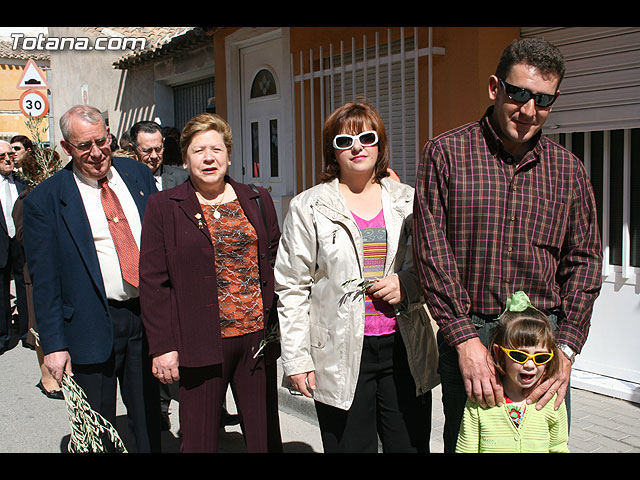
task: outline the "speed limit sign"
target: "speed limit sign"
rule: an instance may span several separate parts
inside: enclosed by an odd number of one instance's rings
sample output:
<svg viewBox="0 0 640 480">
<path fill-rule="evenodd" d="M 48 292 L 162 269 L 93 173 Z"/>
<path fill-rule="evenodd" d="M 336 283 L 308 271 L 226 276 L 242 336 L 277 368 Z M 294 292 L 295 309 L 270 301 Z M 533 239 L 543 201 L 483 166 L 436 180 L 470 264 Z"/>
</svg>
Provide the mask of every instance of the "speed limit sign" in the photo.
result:
<svg viewBox="0 0 640 480">
<path fill-rule="evenodd" d="M 45 116 L 48 112 L 49 105 L 48 104 L 48 100 L 45 94 L 37 90 L 27 90 L 20 96 L 20 107 L 22 112 L 25 116 L 40 117 Z"/>
</svg>

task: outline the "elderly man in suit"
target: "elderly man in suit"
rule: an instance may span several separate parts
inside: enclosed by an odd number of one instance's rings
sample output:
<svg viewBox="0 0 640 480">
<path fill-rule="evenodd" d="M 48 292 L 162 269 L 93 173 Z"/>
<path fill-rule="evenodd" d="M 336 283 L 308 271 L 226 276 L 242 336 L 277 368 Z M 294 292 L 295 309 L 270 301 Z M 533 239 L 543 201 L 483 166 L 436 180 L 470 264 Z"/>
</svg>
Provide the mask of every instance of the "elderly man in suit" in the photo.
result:
<svg viewBox="0 0 640 480">
<path fill-rule="evenodd" d="M 0 201 L 3 214 L 0 218 L 0 275 L 1 279 L 0 304 L 0 354 L 10 347 L 11 334 L 10 329 L 12 316 L 10 301 L 10 283 L 13 274 L 16 292 L 16 302 L 18 309 L 18 330 L 23 346 L 27 347 L 28 320 L 23 272 L 24 260 L 21 247 L 15 235 L 16 232 L 12 216 L 13 206 L 18 196 L 26 187 L 25 183 L 13 175 L 15 165 L 16 153 L 9 142 L 0 141 Z"/>
<path fill-rule="evenodd" d="M 147 165 L 153 174 L 156 182 L 156 186 L 158 190 L 166 190 L 174 187 L 184 182 L 188 179 L 188 172 L 183 168 L 176 166 L 163 164 L 164 140 L 161 126 L 157 123 L 152 121 L 140 121 L 133 125 L 130 130 L 130 145 L 139 161 Z"/>
<path fill-rule="evenodd" d="M 158 394 L 157 383 L 152 376 L 145 333 L 141 319 L 138 295 L 138 264 L 141 224 L 148 197 L 157 191 L 150 170 L 133 159 L 112 156 L 109 131 L 99 110 L 84 104 L 70 108 L 61 118 L 62 147 L 72 160 L 61 171 L 40 184 L 25 198 L 23 213 L 24 244 L 28 267 L 33 283 L 35 312 L 45 364 L 59 383 L 66 371 L 85 391 L 90 406 L 115 426 L 116 394 L 118 381 L 128 417 L 130 443 L 126 448 L 132 452 L 160 451 Z"/>
</svg>

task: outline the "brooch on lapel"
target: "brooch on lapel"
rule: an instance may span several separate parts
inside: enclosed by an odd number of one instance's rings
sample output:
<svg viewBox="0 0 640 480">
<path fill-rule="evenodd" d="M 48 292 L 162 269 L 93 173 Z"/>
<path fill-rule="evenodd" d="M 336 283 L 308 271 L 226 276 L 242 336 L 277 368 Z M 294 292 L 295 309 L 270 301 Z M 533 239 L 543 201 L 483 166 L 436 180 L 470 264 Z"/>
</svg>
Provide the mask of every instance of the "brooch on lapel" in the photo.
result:
<svg viewBox="0 0 640 480">
<path fill-rule="evenodd" d="M 200 213 L 196 213 L 195 216 L 195 217 L 198 221 L 198 226 L 201 230 L 202 229 L 204 225 L 203 224 L 202 219 L 201 221 L 202 215 Z"/>
</svg>

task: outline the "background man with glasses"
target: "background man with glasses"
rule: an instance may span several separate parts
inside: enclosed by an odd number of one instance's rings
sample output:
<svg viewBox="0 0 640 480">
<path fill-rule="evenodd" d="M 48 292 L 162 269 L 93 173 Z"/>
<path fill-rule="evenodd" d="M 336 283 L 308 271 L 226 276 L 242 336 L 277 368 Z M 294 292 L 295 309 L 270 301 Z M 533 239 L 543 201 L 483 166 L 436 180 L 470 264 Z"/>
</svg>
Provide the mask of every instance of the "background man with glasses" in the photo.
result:
<svg viewBox="0 0 640 480">
<path fill-rule="evenodd" d="M 139 161 L 148 166 L 154 177 L 156 188 L 160 191 L 172 188 L 186 181 L 190 177 L 186 169 L 176 166 L 164 165 L 163 161 L 164 147 L 164 139 L 161 126 L 157 123 L 152 121 L 140 121 L 133 125 L 129 132 L 129 145 Z M 178 393 L 177 384 L 164 384 L 159 382 L 159 387 L 162 418 L 162 430 L 170 430 L 169 406 L 172 398 L 178 400 Z"/>
<path fill-rule="evenodd" d="M 99 110 L 85 105 L 70 108 L 59 120 L 62 136 L 61 147 L 72 158 L 65 168 L 38 185 L 24 200 L 23 219 L 25 253 L 33 285 L 35 314 L 46 366 L 60 383 L 64 372 L 73 374 L 74 380 L 84 389 L 91 407 L 115 426 L 117 383 L 127 410 L 130 443 L 126 447 L 131 452 L 160 451 L 158 388 L 152 375 L 138 298 L 138 273 L 139 241 L 143 214 L 150 194 L 157 192 L 149 169 L 132 159 L 112 156 L 109 131 Z"/>
<path fill-rule="evenodd" d="M 161 126 L 155 122 L 149 121 L 142 121 L 133 125 L 130 130 L 130 143 L 131 147 L 139 161 L 147 165 L 152 172 L 154 176 L 158 190 L 166 190 L 174 187 L 184 182 L 188 179 L 188 172 L 183 168 L 175 166 L 163 164 L 164 140 Z"/>
<path fill-rule="evenodd" d="M 16 236 L 16 231 L 12 216 L 13 206 L 20 193 L 28 186 L 13 174 L 15 165 L 16 154 L 11 144 L 5 141 L 0 141 L 0 203 L 2 207 L 2 216 L 0 216 L 0 345 L 0 355 L 10 348 L 12 311 L 11 302 L 10 284 L 13 275 L 15 286 L 16 296 L 18 334 L 23 345 L 27 348 L 28 320 L 23 270 L 24 264 L 24 258 L 19 240 Z"/>
<path fill-rule="evenodd" d="M 541 130 L 559 93 L 559 86 L 564 74 L 564 59 L 558 49 L 541 39 L 521 39 L 511 43 L 503 53 L 495 74 L 489 77 L 489 97 L 494 103 L 480 120 L 447 132 L 428 142 L 419 163 L 414 206 L 414 250 L 416 265 L 431 313 L 439 326 L 438 337 L 445 423 L 444 441 L 446 453 L 454 451 L 466 397 L 484 406 L 503 403 L 503 391 L 486 349 L 495 321 L 504 309 L 507 296 L 519 290 L 525 291 L 534 306 L 545 312 L 556 327 L 562 366 L 559 373 L 533 390 L 528 397 L 540 407 L 552 399 L 557 407 L 567 395 L 572 362 L 586 341 L 593 305 L 601 286 L 601 247 L 592 186 L 581 161 L 570 152 L 543 136 Z"/>
</svg>

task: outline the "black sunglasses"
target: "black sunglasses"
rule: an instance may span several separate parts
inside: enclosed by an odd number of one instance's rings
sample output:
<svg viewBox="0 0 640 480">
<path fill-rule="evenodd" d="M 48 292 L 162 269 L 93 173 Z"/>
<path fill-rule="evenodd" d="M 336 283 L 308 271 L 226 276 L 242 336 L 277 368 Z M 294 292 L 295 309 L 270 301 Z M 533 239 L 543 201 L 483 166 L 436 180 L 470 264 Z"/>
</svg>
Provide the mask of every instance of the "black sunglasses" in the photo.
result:
<svg viewBox="0 0 640 480">
<path fill-rule="evenodd" d="M 548 108 L 554 103 L 558 96 L 558 93 L 552 94 L 536 94 L 525 88 L 512 85 L 501 79 L 500 80 L 505 90 L 505 91 L 511 100 L 520 103 L 526 103 L 533 97 L 536 106 L 542 108 Z"/>
</svg>

